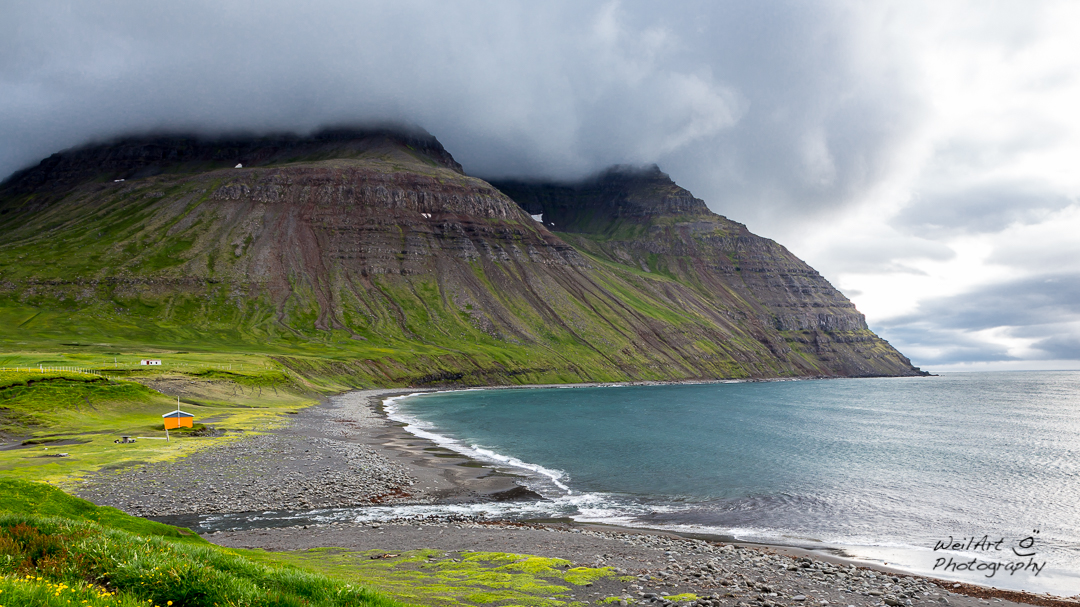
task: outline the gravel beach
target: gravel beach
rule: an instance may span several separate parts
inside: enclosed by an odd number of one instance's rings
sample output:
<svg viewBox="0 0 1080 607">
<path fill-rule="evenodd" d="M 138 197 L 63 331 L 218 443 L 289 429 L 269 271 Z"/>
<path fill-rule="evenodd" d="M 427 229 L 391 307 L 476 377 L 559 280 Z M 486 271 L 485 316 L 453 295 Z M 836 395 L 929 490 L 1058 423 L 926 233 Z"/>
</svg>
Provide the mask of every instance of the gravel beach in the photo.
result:
<svg viewBox="0 0 1080 607">
<path fill-rule="evenodd" d="M 618 597 L 620 605 L 638 604 L 662 607 L 680 604 L 702 607 L 772 607 L 801 605 L 874 607 L 927 606 L 974 607 L 984 605 L 1014 606 L 1019 602 L 1059 607 L 1078 603 L 931 580 L 906 574 L 861 567 L 842 559 L 814 556 L 788 549 L 707 542 L 657 532 L 555 523 L 539 525 L 415 519 L 366 524 L 338 524 L 214 533 L 205 537 L 222 546 L 276 551 L 331 547 L 360 551 L 379 550 L 394 554 L 427 548 L 445 551 L 452 557 L 467 551 L 499 551 L 569 559 L 577 566 L 614 567 L 626 582 L 612 577 L 587 586 L 570 588 L 574 600 L 592 604 L 605 597 Z M 695 594 L 698 599 L 682 603 L 676 595 Z"/>
<path fill-rule="evenodd" d="M 222 546 L 280 551 L 330 547 L 364 551 L 380 550 L 395 554 L 410 550 L 437 549 L 452 555 L 464 551 L 494 551 L 562 558 L 584 566 L 611 566 L 635 581 L 601 580 L 592 585 L 572 588 L 575 600 L 591 603 L 605 597 L 618 597 L 621 604 L 675 605 L 666 596 L 693 593 L 699 607 L 772 607 L 801 605 L 873 607 L 1013 605 L 1020 602 L 1058 607 L 1080 605 L 1077 601 L 930 580 L 821 554 L 785 548 L 742 545 L 687 538 L 661 532 L 559 522 L 543 524 L 496 523 L 458 518 L 416 518 L 368 523 L 345 523 L 215 532 L 204 537 Z M 417 390 L 363 390 L 340 395 L 291 417 L 286 427 L 188 456 L 161 471 L 148 468 L 99 474 L 87 480 L 76 493 L 96 503 L 114 506 L 132 514 L 151 517 L 278 510 L 298 511 L 349 506 L 478 502 L 539 497 L 515 483 L 516 477 L 490 469 L 408 433 L 381 413 L 381 400 Z"/>
<path fill-rule="evenodd" d="M 409 434 L 377 410 L 384 398 L 417 390 L 361 390 L 337 396 L 320 405 L 299 411 L 285 426 L 270 433 L 248 436 L 217 448 L 200 451 L 163 466 L 100 473 L 87 479 L 75 491 L 80 497 L 136 515 L 154 517 L 197 514 L 252 512 L 275 510 L 293 511 L 381 504 L 421 504 L 467 502 L 538 496 L 524 491 L 514 482 L 515 477 L 476 465 L 467 458 Z"/>
</svg>

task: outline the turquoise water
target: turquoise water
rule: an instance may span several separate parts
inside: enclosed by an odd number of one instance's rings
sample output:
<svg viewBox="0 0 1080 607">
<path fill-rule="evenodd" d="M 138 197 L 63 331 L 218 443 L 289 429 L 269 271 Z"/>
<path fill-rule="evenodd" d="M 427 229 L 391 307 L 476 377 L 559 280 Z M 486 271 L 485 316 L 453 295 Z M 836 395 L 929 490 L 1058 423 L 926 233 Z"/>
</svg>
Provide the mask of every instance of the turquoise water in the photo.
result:
<svg viewBox="0 0 1080 607">
<path fill-rule="evenodd" d="M 397 399 L 387 404 L 393 418 L 410 423 L 409 429 L 460 451 L 526 475 L 530 485 L 551 500 L 541 505 L 519 506 L 521 516 L 569 516 L 582 520 L 711 533 L 747 540 L 843 550 L 847 554 L 945 578 L 1066 595 L 1080 594 L 1080 373 L 1076 372 L 956 373 L 930 378 L 825 380 L 695 385 L 458 391 Z M 951 536 L 966 543 L 958 550 L 933 549 Z M 954 564 L 973 562 L 974 572 L 947 566 L 949 557 Z"/>
</svg>

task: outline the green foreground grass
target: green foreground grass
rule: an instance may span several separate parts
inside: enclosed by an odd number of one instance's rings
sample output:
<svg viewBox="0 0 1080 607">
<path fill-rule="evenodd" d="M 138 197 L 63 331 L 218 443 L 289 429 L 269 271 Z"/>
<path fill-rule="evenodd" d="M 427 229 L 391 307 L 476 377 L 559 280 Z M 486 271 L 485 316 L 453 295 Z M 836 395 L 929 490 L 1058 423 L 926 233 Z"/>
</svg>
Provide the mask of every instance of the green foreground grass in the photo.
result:
<svg viewBox="0 0 1080 607">
<path fill-rule="evenodd" d="M 410 604 L 450 607 L 522 606 L 535 607 L 582 607 L 584 603 L 573 600 L 571 587 L 588 585 L 616 574 L 611 568 L 574 567 L 568 560 L 494 552 L 447 552 L 423 549 L 394 555 L 378 550 L 360 552 L 333 548 L 275 553 L 249 550 L 232 550 L 210 544 L 191 531 L 127 515 L 110 507 L 99 507 L 44 484 L 0 478 L 0 607 L 47 606 L 153 606 L 157 607 L 268 606 L 310 607 L 333 606 L 397 607 Z"/>
<path fill-rule="evenodd" d="M 7 515 L 29 515 L 61 518 L 79 522 L 93 523 L 105 528 L 113 529 L 148 537 L 157 537 L 178 542 L 205 545 L 205 540 L 189 530 L 128 515 L 115 508 L 98 506 L 88 501 L 70 495 L 47 484 L 0 477 L 0 513 Z"/>
<path fill-rule="evenodd" d="M 0 481 L 0 581 L 0 605 L 7 607 L 52 605 L 209 607 L 213 606 L 320 607 L 340 606 L 401 607 L 399 603 L 381 594 L 296 567 L 262 564 L 208 543 L 186 530 L 131 517 L 111 508 L 99 507 L 44 485 L 9 479 Z"/>
</svg>

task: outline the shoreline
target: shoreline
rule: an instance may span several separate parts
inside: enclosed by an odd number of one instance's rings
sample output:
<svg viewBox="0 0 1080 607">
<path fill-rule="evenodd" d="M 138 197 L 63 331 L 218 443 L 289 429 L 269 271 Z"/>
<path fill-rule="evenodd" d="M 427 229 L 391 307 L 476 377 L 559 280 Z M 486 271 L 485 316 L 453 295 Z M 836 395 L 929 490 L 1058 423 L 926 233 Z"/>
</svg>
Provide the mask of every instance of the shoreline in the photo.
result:
<svg viewBox="0 0 1080 607">
<path fill-rule="evenodd" d="M 1015 602 L 1042 605 L 1080 605 L 1080 592 L 1069 597 L 1019 590 L 998 588 L 989 583 L 979 584 L 957 579 L 945 579 L 907 568 L 844 553 L 857 548 L 852 546 L 833 546 L 816 549 L 770 541 L 745 541 L 729 535 L 681 531 L 643 526 L 630 526 L 597 522 L 580 522 L 571 520 L 572 526 L 584 529 L 614 530 L 623 533 L 638 533 L 668 535 L 675 537 L 725 543 L 742 547 L 766 550 L 798 558 L 808 557 L 821 561 L 869 569 L 895 575 L 916 577 L 934 581 L 943 587 L 951 586 L 968 596 L 988 598 L 1007 598 Z M 422 394 L 433 394 L 475 390 L 510 390 L 514 389 L 624 387 L 678 385 L 696 385 L 837 379 L 857 379 L 861 378 L 802 377 L 798 378 L 781 378 L 734 380 L 693 380 L 583 383 L 571 384 L 544 384 L 521 386 L 496 386 L 449 389 L 416 390 L 403 395 L 389 396 L 379 401 L 377 408 L 382 415 L 388 415 L 384 407 L 388 400 Z M 512 468 L 513 466 L 499 462 L 482 462 L 486 465 Z M 935 373 L 918 377 L 939 377 Z M 419 440 L 430 440 L 418 435 Z"/>
<path fill-rule="evenodd" d="M 540 523 L 446 519 L 419 517 L 367 523 L 339 523 L 204 534 L 212 543 L 233 548 L 299 553 L 329 549 L 357 553 L 409 559 L 418 551 L 442 553 L 441 559 L 462 558 L 470 552 L 495 552 L 568 559 L 574 567 L 612 567 L 621 577 L 593 588 L 569 588 L 574 600 L 593 605 L 601 594 L 620 598 L 620 604 L 664 607 L 799 607 L 805 605 L 863 607 L 979 607 L 990 604 L 1010 607 L 1024 604 L 1048 607 L 1076 607 L 1080 602 L 1059 597 L 993 589 L 841 562 L 845 560 L 778 547 L 737 543 L 714 543 L 646 529 L 605 527 L 567 523 Z M 698 599 L 672 598 L 689 595 Z"/>
<path fill-rule="evenodd" d="M 642 530 L 655 533 L 673 534 L 681 537 L 782 550 L 787 553 L 844 563 L 902 575 L 920 576 L 930 579 L 946 579 L 937 576 L 917 559 L 930 555 L 910 546 L 887 547 L 875 545 L 823 543 L 818 547 L 812 546 L 810 541 L 786 543 L 783 539 L 761 538 L 745 539 L 716 531 L 658 527 L 632 522 L 607 522 L 595 518 L 591 520 L 574 520 L 575 526 L 597 526 L 625 530 Z M 403 396 L 469 391 L 550 388 L 581 388 L 680 385 L 698 385 L 787 381 L 800 381 L 810 379 L 853 379 L 824 377 L 756 380 L 702 380 L 579 383 L 575 384 L 549 384 L 522 386 L 500 386 L 416 391 Z M 1066 597 L 1041 591 L 1061 592 L 1062 584 L 1038 587 L 1040 592 L 1024 590 L 1022 585 L 1002 589 L 994 586 L 994 579 L 983 582 L 957 577 L 947 581 L 951 584 L 957 583 L 967 587 L 983 589 L 987 592 L 1003 592 L 1044 596 Z M 512 470 L 516 465 L 500 460 L 485 460 L 482 452 L 479 459 L 486 465 Z M 531 466 L 523 466 L 524 477 L 547 476 L 542 470 L 539 475 Z M 422 428 L 418 439 L 432 440 L 429 436 L 439 436 Z M 378 406 L 380 413 L 387 414 L 385 405 L 392 397 L 383 400 Z M 455 440 L 438 443 L 456 445 Z M 1080 593 L 1069 596 L 1080 599 Z M 475 457 L 466 452 L 462 456 Z M 462 451 L 470 451 L 466 445 Z"/>
<path fill-rule="evenodd" d="M 269 434 L 278 448 L 270 462 L 275 470 L 298 457 L 308 459 L 312 450 L 323 460 L 335 445 L 322 444 L 311 450 L 312 441 L 336 440 L 338 448 L 357 449 L 370 456 L 361 463 L 381 460 L 398 484 L 391 491 L 375 495 L 348 493 L 356 485 L 337 486 L 348 500 L 333 505 L 333 499 L 292 502 L 285 500 L 260 502 L 259 508 L 243 508 L 242 493 L 225 500 L 233 507 L 232 511 L 253 513 L 276 509 L 301 515 L 323 507 L 340 508 L 413 505 L 424 506 L 480 505 L 503 501 L 534 501 L 541 496 L 523 488 L 524 477 L 495 470 L 492 466 L 408 432 L 403 424 L 390 420 L 384 407 L 387 399 L 415 394 L 460 391 L 455 389 L 374 389 L 349 392 L 331 397 L 319 405 L 301 411 L 287 428 Z M 777 544 L 740 542 L 730 538 L 639 527 L 559 521 L 541 524 L 525 521 L 526 526 L 541 526 L 573 533 L 666 538 L 679 542 L 700 542 L 714 547 L 717 542 L 783 558 L 809 558 L 818 566 L 848 567 L 906 579 L 917 579 L 941 588 L 954 585 L 925 575 L 821 551 Z M 339 533 L 320 545 L 329 546 L 356 541 L 347 532 L 363 533 L 369 523 L 325 525 L 252 526 L 246 530 L 211 533 L 207 538 L 223 545 L 259 547 L 278 550 L 301 549 L 308 544 L 301 529 L 331 527 Z M 98 503 L 115 506 L 138 515 L 192 527 L 191 521 L 223 514 L 225 510 L 215 512 L 195 503 L 185 513 L 160 507 L 160 503 L 133 508 L 114 499 L 102 499 L 102 491 L 81 491 L 77 493 Z M 961 595 L 1052 606 L 1080 605 L 1073 600 L 962 583 L 948 591 L 954 606 Z M 645 382 L 502 386 L 469 389 L 506 389 L 615 387 L 686 384 L 729 383 L 733 380 L 695 382 Z M 128 473 L 125 478 L 100 479 L 99 486 L 115 490 L 118 484 L 129 483 L 139 474 Z M 471 521 L 480 526 L 500 525 L 513 530 L 523 522 Z M 195 465 L 234 465 L 244 457 L 233 457 L 231 461 L 195 462 Z M 238 472 L 256 477 L 246 480 L 257 481 L 268 472 L 256 468 Z M 493 549 L 501 550 L 512 541 L 503 537 Z M 541 554 L 541 544 L 518 552 Z M 402 550 L 402 546 L 383 546 L 388 550 Z M 258 483 L 232 483 L 231 488 Z M 884 605 L 876 599 L 867 606 Z M 198 493 L 201 489 L 189 486 L 188 491 Z M 420 516 L 417 521 L 433 518 Z"/>
</svg>

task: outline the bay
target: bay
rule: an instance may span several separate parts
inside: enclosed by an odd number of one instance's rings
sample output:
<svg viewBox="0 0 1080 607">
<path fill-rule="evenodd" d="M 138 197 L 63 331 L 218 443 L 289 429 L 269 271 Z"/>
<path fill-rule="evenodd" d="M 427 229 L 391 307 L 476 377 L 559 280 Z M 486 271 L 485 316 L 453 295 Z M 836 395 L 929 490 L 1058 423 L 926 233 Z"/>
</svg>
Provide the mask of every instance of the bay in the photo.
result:
<svg viewBox="0 0 1080 607">
<path fill-rule="evenodd" d="M 1000 587 L 1070 595 L 1080 592 L 1080 380 L 1079 372 L 1019 372 L 1011 373 L 949 373 L 939 377 L 816 380 L 679 385 L 471 390 L 419 395 L 389 401 L 387 411 L 413 431 L 469 455 L 525 475 L 530 486 L 550 499 L 545 505 L 521 506 L 523 516 L 569 516 L 581 520 L 729 536 L 742 540 L 833 550 L 854 558 L 885 563 L 918 573 Z"/>
</svg>

